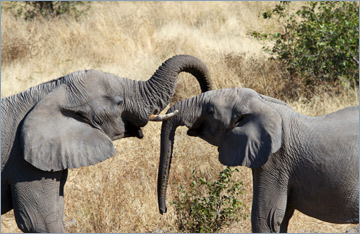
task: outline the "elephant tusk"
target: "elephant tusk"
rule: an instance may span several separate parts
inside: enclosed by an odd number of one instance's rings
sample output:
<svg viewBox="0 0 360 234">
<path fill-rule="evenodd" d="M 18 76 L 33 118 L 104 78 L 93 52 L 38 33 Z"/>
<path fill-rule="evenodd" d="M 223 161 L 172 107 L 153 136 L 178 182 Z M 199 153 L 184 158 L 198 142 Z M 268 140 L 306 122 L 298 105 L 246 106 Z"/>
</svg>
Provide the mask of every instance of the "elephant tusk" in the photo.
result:
<svg viewBox="0 0 360 234">
<path fill-rule="evenodd" d="M 169 119 L 173 117 L 177 114 L 178 114 L 179 111 L 178 110 L 174 110 L 176 111 L 167 114 L 161 115 L 151 115 L 149 120 L 152 121 L 163 121 Z"/>
</svg>

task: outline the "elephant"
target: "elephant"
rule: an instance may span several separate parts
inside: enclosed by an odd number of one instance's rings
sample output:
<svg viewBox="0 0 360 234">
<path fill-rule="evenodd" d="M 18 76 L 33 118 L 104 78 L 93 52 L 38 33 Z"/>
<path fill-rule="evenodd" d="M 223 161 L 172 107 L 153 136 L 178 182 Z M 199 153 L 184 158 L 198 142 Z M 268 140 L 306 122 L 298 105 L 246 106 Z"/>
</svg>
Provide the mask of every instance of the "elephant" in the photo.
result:
<svg viewBox="0 0 360 234">
<path fill-rule="evenodd" d="M 218 147 L 218 158 L 221 164 L 228 166 L 244 166 L 251 169 L 253 180 L 253 197 L 251 215 L 252 232 L 287 232 L 289 221 L 293 214 L 295 209 L 309 216 L 325 221 L 335 223 L 359 223 L 359 106 L 349 107 L 327 115 L 316 117 L 307 116 L 296 112 L 287 104 L 280 100 L 260 94 L 253 89 L 236 87 L 225 89 L 213 90 L 174 104 L 168 111 L 178 110 L 179 114 L 173 118 L 162 122 L 161 137 L 161 146 L 157 187 L 159 210 L 161 214 L 166 213 L 166 191 L 169 178 L 175 133 L 177 126 L 184 126 L 188 128 L 187 135 L 200 138 L 213 145 Z"/>
<path fill-rule="evenodd" d="M 77 71 L 31 88 L 23 92 L 1 99 L 1 215 L 13 209 L 18 227 L 24 232 L 65 232 L 63 221 L 64 203 L 64 188 L 68 173 L 68 169 L 92 165 L 105 160 L 113 155 L 115 151 L 112 141 L 127 137 L 144 137 L 141 129 L 150 119 L 157 120 L 163 119 L 164 115 L 158 115 L 169 103 L 174 93 L 178 74 L 182 72 L 187 72 L 193 75 L 199 82 L 202 92 L 211 90 L 210 72 L 202 61 L 190 55 L 177 55 L 164 62 L 147 81 L 137 81 L 96 70 Z"/>
</svg>

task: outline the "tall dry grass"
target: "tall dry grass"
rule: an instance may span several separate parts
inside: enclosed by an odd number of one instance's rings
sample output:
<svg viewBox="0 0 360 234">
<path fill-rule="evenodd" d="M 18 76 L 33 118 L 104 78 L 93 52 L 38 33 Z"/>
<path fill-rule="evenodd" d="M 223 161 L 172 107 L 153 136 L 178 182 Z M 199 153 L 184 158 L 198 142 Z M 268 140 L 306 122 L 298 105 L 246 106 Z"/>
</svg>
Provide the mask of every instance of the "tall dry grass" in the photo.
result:
<svg viewBox="0 0 360 234">
<path fill-rule="evenodd" d="M 68 18 L 55 19 L 50 21 L 40 20 L 29 22 L 14 18 L 8 11 L 2 11 L 1 20 L 1 96 L 6 97 L 48 80 L 53 79 L 77 70 L 96 69 L 137 80 L 147 80 L 163 61 L 176 54 L 190 54 L 199 58 L 208 66 L 216 88 L 240 86 L 253 88 L 261 93 L 287 101 L 296 111 L 310 115 L 319 115 L 331 112 L 350 105 L 358 105 L 358 90 L 349 89 L 338 94 L 320 92 L 310 97 L 303 95 L 296 86 L 297 81 L 290 82 L 281 64 L 268 60 L 266 55 L 262 50 L 262 44 L 247 35 L 251 30 L 274 30 L 277 26 L 274 22 L 262 20 L 258 15 L 263 10 L 274 5 L 274 2 L 93 2 L 88 15 L 78 22 Z M 177 232 L 174 209 L 170 206 L 167 214 L 162 216 L 158 213 L 156 193 L 156 184 L 160 142 L 160 123 L 150 123 L 143 129 L 145 137 L 141 140 L 133 138 L 115 141 L 116 153 L 112 158 L 93 166 L 70 170 L 68 180 L 65 187 L 65 224 L 68 232 Z M 185 128 L 179 128 L 176 137 L 168 197 L 168 203 L 175 197 L 177 183 L 188 183 L 192 169 L 196 168 L 201 174 L 213 179 L 223 167 L 218 161 L 216 148 L 199 139 L 187 137 Z M 238 198 L 246 204 L 245 212 L 246 218 L 220 231 L 225 232 L 251 232 L 249 213 L 250 214 L 252 195 L 252 181 L 250 169 L 241 167 L 235 178 L 244 182 L 245 193 Z M 289 232 L 343 232 L 353 225 L 330 225 L 297 212 L 290 222 Z M 198 94 L 200 90 L 194 78 L 185 74 L 181 74 L 173 102 Z M 1 232 L 18 232 L 12 213 L 2 215 Z M 15 3 L 1 2 L 2 6 Z"/>
</svg>

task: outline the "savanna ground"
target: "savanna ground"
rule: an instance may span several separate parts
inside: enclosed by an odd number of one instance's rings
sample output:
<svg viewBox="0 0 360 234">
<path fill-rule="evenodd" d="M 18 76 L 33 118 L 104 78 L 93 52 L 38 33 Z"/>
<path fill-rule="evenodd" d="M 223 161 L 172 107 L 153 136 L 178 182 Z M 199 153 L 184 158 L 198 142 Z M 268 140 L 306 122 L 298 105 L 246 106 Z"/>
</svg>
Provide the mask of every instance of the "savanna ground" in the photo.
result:
<svg viewBox="0 0 360 234">
<path fill-rule="evenodd" d="M 79 21 L 65 17 L 56 19 L 27 21 L 17 19 L 8 11 L 2 10 L 1 19 L 1 97 L 6 97 L 38 84 L 67 74 L 77 70 L 96 69 L 137 80 L 147 80 L 162 62 L 176 54 L 188 54 L 198 57 L 208 66 L 216 89 L 238 86 L 252 88 L 261 93 L 278 98 L 289 103 L 293 109 L 301 113 L 314 116 L 326 114 L 351 105 L 359 105 L 358 89 L 329 90 L 322 87 L 305 87 L 301 80 L 290 80 L 287 73 L 279 63 L 268 59 L 268 55 L 263 51 L 261 43 L 247 34 L 253 30 L 274 31 L 278 25 L 272 21 L 266 21 L 259 16 L 261 11 L 272 7 L 276 2 L 92 2 L 90 10 Z M 112 158 L 93 166 L 70 170 L 65 189 L 65 213 L 64 220 L 68 232 L 177 232 L 175 208 L 169 205 L 177 194 L 177 184 L 190 181 L 191 172 L 194 168 L 206 178 L 215 178 L 224 167 L 218 161 L 216 148 L 199 139 L 187 137 L 185 128 L 177 129 L 168 195 L 168 214 L 160 215 L 158 211 L 156 192 L 156 184 L 160 145 L 160 123 L 150 123 L 143 128 L 144 136 L 142 140 L 132 138 L 115 141 L 116 153 Z M 246 204 L 239 222 L 220 230 L 220 232 L 251 232 L 250 215 L 252 196 L 252 178 L 250 169 L 240 167 L 235 179 L 244 182 L 244 193 L 238 198 Z M 357 225 L 343 225 L 326 223 L 296 212 L 289 225 L 289 232 L 343 232 Z M 200 90 L 195 79 L 188 75 L 181 73 L 173 101 L 178 101 L 198 94 Z M 1 216 L 1 232 L 19 232 L 14 221 L 13 212 Z M 2 7 L 9 7 L 14 3 L 2 2 Z M 295 6 L 300 6 L 302 2 L 297 2 Z"/>
</svg>

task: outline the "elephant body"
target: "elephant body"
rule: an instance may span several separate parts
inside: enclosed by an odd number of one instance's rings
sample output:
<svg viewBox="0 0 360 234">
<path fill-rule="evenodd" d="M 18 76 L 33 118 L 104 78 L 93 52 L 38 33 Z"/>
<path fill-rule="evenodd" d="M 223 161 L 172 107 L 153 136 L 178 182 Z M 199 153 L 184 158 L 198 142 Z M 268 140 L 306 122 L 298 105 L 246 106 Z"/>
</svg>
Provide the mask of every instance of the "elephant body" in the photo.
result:
<svg viewBox="0 0 360 234">
<path fill-rule="evenodd" d="M 158 182 L 158 193 L 160 213 L 166 212 L 165 200 L 175 131 L 177 126 L 185 125 L 189 128 L 188 135 L 199 137 L 218 147 L 220 163 L 231 166 L 243 165 L 252 169 L 253 181 L 253 200 L 251 218 L 253 232 L 287 232 L 288 223 L 295 209 L 307 215 L 332 223 L 359 223 L 359 107 L 349 107 L 330 114 L 318 117 L 312 117 L 300 114 L 294 111 L 285 103 L 279 100 L 256 93 L 253 89 L 234 88 L 211 91 L 177 103 L 168 110 L 178 109 L 180 113 L 172 119 L 163 122 L 161 140 L 161 152 Z"/>
<path fill-rule="evenodd" d="M 283 143 L 279 151 L 270 155 L 267 162 L 259 168 L 252 168 L 253 180 L 253 190 L 252 224 L 254 232 L 287 232 L 288 223 L 295 209 L 309 216 L 325 221 L 335 223 L 359 223 L 359 183 L 358 176 L 359 150 L 357 142 L 359 138 L 358 129 L 359 122 L 358 117 L 359 111 L 358 107 L 349 107 L 337 112 L 320 117 L 308 117 L 294 112 L 292 116 L 287 114 L 283 115 L 284 111 L 279 111 L 283 124 Z"/>
<path fill-rule="evenodd" d="M 2 195 L 1 205 L 3 214 L 13 209 L 18 227 L 25 232 L 65 232 L 63 223 L 64 201 L 64 187 L 69 169 L 92 165 L 105 160 L 113 155 L 115 151 L 111 141 L 126 137 L 134 137 L 143 138 L 141 127 L 145 126 L 152 114 L 160 113 L 170 101 L 175 89 L 177 77 L 180 72 L 188 72 L 194 75 L 199 81 L 202 91 L 208 91 L 211 87 L 207 67 L 195 57 L 180 54 L 169 59 L 162 64 L 148 81 L 136 81 L 100 71 L 90 70 L 75 72 L 62 77 L 39 85 L 22 92 L 1 100 L 1 151 Z"/>
<path fill-rule="evenodd" d="M 67 170 L 52 172 L 39 170 L 24 160 L 20 140 L 20 131 L 19 126 L 28 112 L 45 96 L 58 86 L 65 83 L 72 82 L 76 74 L 71 75 L 47 82 L 39 85 L 19 94 L 8 97 L 1 100 L 1 151 L 2 155 L 1 165 L 2 179 L 1 196 L 2 200 L 1 205 L 1 215 L 13 209 L 20 212 L 14 213 L 19 228 L 26 232 L 49 232 L 54 231 L 65 232 L 62 219 L 63 215 L 64 199 L 63 189 L 67 178 Z M 27 202 L 33 203 L 35 201 L 41 203 L 47 203 L 40 207 L 35 209 L 32 204 L 28 204 Z M 22 196 L 27 196 L 32 197 L 29 199 L 23 199 Z"/>
</svg>

